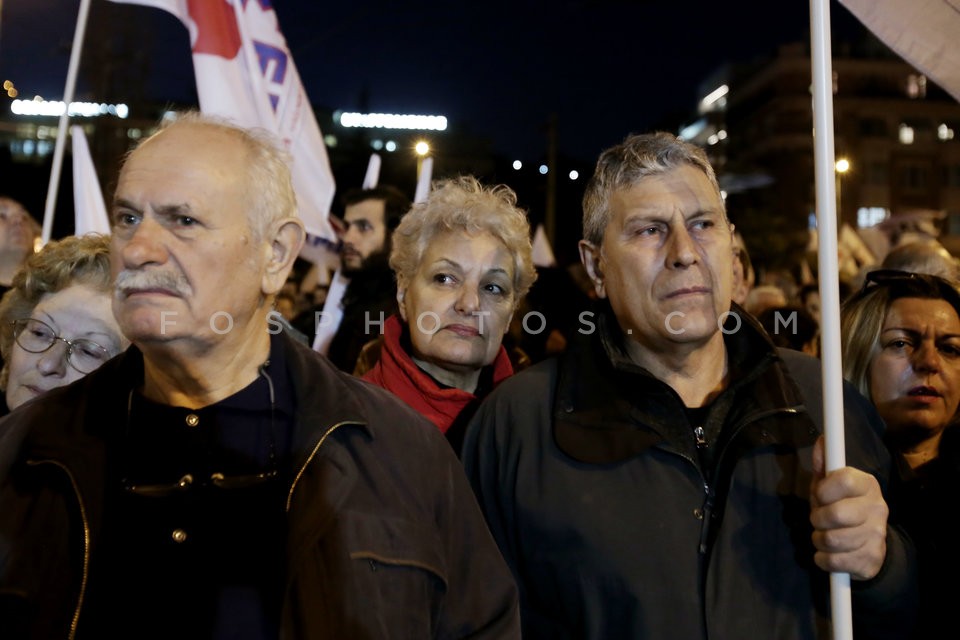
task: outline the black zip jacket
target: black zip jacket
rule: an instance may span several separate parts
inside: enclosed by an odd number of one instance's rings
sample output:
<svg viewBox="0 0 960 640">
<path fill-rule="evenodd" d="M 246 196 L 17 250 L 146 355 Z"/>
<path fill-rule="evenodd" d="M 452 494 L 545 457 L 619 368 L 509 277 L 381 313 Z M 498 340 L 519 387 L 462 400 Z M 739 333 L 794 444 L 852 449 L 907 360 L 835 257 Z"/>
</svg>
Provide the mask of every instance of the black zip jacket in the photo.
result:
<svg viewBox="0 0 960 640">
<path fill-rule="evenodd" d="M 809 515 L 812 446 L 821 432 L 820 362 L 796 352 L 777 351 L 753 320 L 738 307 L 740 329 L 732 316 L 725 328 L 731 383 L 710 406 L 701 425 L 690 425 L 682 401 L 672 389 L 629 360 L 604 313 L 595 319 L 599 329 L 560 358 L 546 361 L 507 380 L 485 401 L 469 426 L 462 457 L 489 525 L 520 587 L 521 619 L 525 638 L 737 640 L 748 638 L 791 640 L 829 638 L 828 575 L 814 566 Z M 877 577 L 852 587 L 857 638 L 898 638 L 911 626 L 916 606 L 916 586 L 911 543 L 892 527 L 888 529 L 886 562 Z M 885 487 L 890 460 L 880 439 L 881 421 L 867 402 L 848 386 L 845 393 L 847 463 L 875 475 Z"/>
</svg>

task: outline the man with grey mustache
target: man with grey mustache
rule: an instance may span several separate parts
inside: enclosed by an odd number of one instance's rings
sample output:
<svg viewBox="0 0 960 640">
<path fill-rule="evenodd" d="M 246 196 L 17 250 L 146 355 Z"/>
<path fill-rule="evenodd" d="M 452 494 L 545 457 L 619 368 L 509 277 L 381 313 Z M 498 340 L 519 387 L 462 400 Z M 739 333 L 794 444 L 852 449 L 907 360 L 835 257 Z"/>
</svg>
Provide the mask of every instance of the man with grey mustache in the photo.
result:
<svg viewBox="0 0 960 640">
<path fill-rule="evenodd" d="M 352 638 L 511 638 L 520 635 L 516 587 L 482 517 L 459 462 L 437 429 L 388 393 L 338 371 L 325 358 L 270 327 L 273 299 L 284 283 L 305 238 L 284 154 L 270 135 L 193 113 L 178 116 L 130 153 L 121 169 L 112 209 L 111 265 L 115 278 L 114 314 L 133 346 L 89 376 L 19 408 L 0 423 L 0 616 L 3 638 Z"/>
</svg>

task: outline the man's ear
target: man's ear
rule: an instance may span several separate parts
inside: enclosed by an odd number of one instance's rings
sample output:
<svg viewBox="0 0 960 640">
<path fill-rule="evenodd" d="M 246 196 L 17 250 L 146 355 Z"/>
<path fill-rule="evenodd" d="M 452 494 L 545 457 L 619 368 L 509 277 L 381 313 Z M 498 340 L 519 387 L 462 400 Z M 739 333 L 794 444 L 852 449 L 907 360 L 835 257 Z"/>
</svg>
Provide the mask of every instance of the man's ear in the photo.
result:
<svg viewBox="0 0 960 640">
<path fill-rule="evenodd" d="M 397 278 L 397 292 L 396 296 L 399 313 L 404 322 L 407 322 L 407 313 L 405 307 L 405 298 L 407 290 L 407 284 L 406 279 L 398 275 Z"/>
<path fill-rule="evenodd" d="M 594 286 L 597 296 L 602 299 L 606 297 L 603 268 L 602 249 L 587 240 L 581 240 L 578 245 L 581 261 L 588 275 Z"/>
<path fill-rule="evenodd" d="M 302 222 L 295 218 L 286 218 L 271 225 L 268 235 L 269 243 L 265 248 L 267 254 L 262 276 L 262 293 L 269 296 L 278 293 L 284 285 L 305 240 L 305 232 Z"/>
</svg>

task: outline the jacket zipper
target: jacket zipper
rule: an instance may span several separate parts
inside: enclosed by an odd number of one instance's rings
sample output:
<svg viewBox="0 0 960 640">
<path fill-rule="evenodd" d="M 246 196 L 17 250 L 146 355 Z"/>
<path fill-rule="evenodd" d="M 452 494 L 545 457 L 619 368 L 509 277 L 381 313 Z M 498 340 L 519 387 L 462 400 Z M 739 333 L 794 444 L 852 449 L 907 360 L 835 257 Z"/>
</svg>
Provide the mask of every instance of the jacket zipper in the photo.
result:
<svg viewBox="0 0 960 640">
<path fill-rule="evenodd" d="M 702 510 L 702 519 L 699 543 L 699 554 L 706 554 L 708 537 L 710 530 L 710 521 L 715 502 L 715 488 L 710 482 L 704 481 L 704 490 L 705 496 Z M 752 423 L 767 417 L 779 414 L 799 414 L 798 410 L 791 407 L 769 409 L 757 412 L 748 416 L 736 425 L 728 442 L 732 442 L 743 428 Z M 702 427 L 697 427 L 694 431 L 698 449 L 707 446 L 705 435 Z M 718 456 L 714 464 L 715 473 L 721 466 L 727 447 L 719 451 Z"/>
<path fill-rule="evenodd" d="M 28 460 L 26 464 L 34 466 L 45 464 L 51 464 L 61 469 L 67 476 L 70 482 L 77 500 L 83 527 L 84 543 L 84 554 L 82 576 L 80 589 L 68 636 L 68 640 L 74 639 L 83 602 L 88 579 L 90 542 L 90 529 L 85 507 L 78 486 L 72 473 L 64 464 L 54 460 Z"/>
<path fill-rule="evenodd" d="M 322 435 L 313 449 L 295 476 L 291 484 L 285 506 L 285 511 L 289 512 L 293 494 L 296 487 L 300 479 L 328 436 L 340 427 L 349 424 L 363 424 L 353 421 L 345 421 L 333 425 Z"/>
</svg>

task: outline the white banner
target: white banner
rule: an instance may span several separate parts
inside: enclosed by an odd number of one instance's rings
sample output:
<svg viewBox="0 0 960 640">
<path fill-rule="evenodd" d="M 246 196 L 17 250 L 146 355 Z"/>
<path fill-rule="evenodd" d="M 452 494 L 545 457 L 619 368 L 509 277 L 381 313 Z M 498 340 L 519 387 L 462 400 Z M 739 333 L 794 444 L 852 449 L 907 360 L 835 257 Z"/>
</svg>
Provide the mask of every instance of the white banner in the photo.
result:
<svg viewBox="0 0 960 640">
<path fill-rule="evenodd" d="M 839 0 L 842 4 L 872 31 L 880 39 L 905 60 L 926 75 L 956 99 L 960 101 L 960 20 L 960 0 Z"/>
<path fill-rule="evenodd" d="M 99 182 L 83 129 L 79 126 L 75 125 L 70 127 L 72 139 L 74 206 L 75 216 L 75 235 L 79 236 L 88 233 L 110 234 L 109 220 Z"/>
<path fill-rule="evenodd" d="M 228 117 L 241 126 L 262 128 L 272 131 L 281 139 L 292 157 L 292 174 L 301 216 L 308 233 L 336 244 L 337 239 L 328 219 L 336 188 L 320 129 L 269 0 L 111 0 L 118 3 L 140 4 L 166 10 L 183 22 L 189 30 L 201 112 Z"/>
</svg>

